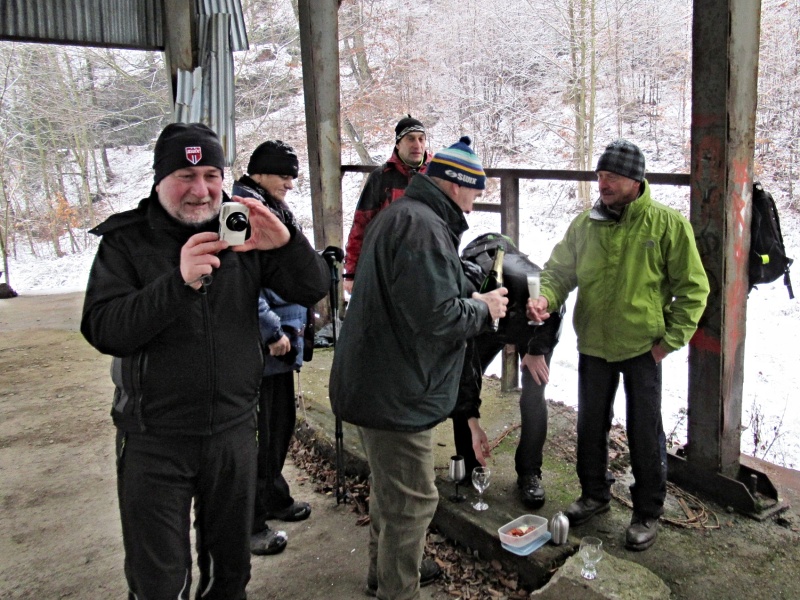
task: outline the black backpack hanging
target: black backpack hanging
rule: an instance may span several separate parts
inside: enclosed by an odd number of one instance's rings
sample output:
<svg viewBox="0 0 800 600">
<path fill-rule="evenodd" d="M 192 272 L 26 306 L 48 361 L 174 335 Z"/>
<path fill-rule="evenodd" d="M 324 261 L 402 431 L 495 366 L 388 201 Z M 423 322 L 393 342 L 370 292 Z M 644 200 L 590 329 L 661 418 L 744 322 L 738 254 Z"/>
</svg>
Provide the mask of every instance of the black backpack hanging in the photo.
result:
<svg viewBox="0 0 800 600">
<path fill-rule="evenodd" d="M 759 284 L 771 283 L 783 275 L 785 287 L 787 287 L 790 299 L 794 298 L 789 272 L 789 267 L 793 263 L 793 259 L 787 257 L 781 231 L 777 208 L 773 196 L 758 182 L 753 183 L 752 203 L 751 236 L 748 273 L 750 291 Z"/>
</svg>

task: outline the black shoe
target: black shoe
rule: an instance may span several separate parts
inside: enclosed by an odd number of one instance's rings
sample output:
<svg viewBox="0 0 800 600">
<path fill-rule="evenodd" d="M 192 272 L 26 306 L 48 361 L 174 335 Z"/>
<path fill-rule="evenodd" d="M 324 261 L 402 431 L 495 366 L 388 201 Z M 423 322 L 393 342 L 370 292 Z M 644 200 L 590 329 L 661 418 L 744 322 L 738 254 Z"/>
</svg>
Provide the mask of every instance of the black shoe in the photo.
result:
<svg viewBox="0 0 800 600">
<path fill-rule="evenodd" d="M 542 485 L 540 476 L 535 474 L 529 474 L 518 477 L 517 481 L 517 485 L 519 489 L 523 503 L 527 506 L 534 509 L 539 508 L 545 503 L 545 491 Z"/>
<path fill-rule="evenodd" d="M 280 553 L 286 548 L 287 542 L 287 536 L 285 532 L 273 530 L 269 527 L 257 533 L 251 535 L 250 542 L 250 550 L 253 555 L 274 555 Z"/>
<path fill-rule="evenodd" d="M 640 551 L 644 550 L 652 546 L 656 539 L 657 535 L 657 530 L 658 518 L 638 516 L 634 513 L 629 526 L 626 530 L 626 546 L 629 550 Z"/>
<path fill-rule="evenodd" d="M 438 578 L 441 573 L 441 569 L 435 561 L 431 559 L 423 559 L 420 566 L 420 587 L 424 587 L 431 584 Z M 368 596 L 376 597 L 378 585 L 377 580 L 372 581 L 368 577 L 368 580 L 365 592 Z"/>
<path fill-rule="evenodd" d="M 290 522 L 306 520 L 311 515 L 311 508 L 309 504 L 305 502 L 295 502 L 284 509 L 266 513 L 265 518 L 267 520 L 278 520 Z"/>
<path fill-rule="evenodd" d="M 595 500 L 591 498 L 586 498 L 582 496 L 579 499 L 571 504 L 566 511 L 566 515 L 571 525 L 576 526 L 583 524 L 597 514 L 603 513 L 609 510 L 610 506 L 610 501 Z"/>
</svg>

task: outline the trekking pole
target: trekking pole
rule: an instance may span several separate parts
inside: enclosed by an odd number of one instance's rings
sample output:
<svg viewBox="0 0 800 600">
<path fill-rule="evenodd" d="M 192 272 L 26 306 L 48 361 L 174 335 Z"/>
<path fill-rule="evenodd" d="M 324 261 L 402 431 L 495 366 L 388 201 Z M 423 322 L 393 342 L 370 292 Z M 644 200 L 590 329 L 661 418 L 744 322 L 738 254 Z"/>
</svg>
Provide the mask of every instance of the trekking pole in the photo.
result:
<svg viewBox="0 0 800 600">
<path fill-rule="evenodd" d="M 337 263 L 341 263 L 344 257 L 343 249 L 333 246 L 329 246 L 321 253 L 331 269 L 331 281 L 330 294 L 332 325 L 333 347 L 335 353 L 337 340 L 338 302 L 338 287 L 339 279 Z M 340 415 L 335 415 L 335 422 L 336 481 L 336 497 L 337 505 L 346 501 L 346 493 L 344 487 L 344 459 L 343 436 L 343 424 Z"/>
</svg>

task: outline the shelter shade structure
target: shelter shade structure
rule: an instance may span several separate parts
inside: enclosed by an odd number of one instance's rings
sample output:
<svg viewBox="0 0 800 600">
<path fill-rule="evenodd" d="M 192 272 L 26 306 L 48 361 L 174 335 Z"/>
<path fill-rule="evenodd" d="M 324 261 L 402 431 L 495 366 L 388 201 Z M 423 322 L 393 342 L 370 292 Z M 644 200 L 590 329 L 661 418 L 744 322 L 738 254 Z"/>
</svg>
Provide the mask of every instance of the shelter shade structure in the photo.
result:
<svg viewBox="0 0 800 600">
<path fill-rule="evenodd" d="M 668 457 L 670 480 L 759 519 L 786 508 L 770 478 L 754 466 L 743 466 L 740 452 L 743 368 L 747 295 L 746 257 L 749 244 L 761 0 L 693 0 L 691 171 L 688 177 L 691 193 L 690 218 L 711 286 L 708 306 L 689 350 L 688 413 L 688 444 Z M 0 4 L 0 40 L 80 45 L 164 51 L 178 119 L 200 120 L 214 127 L 223 141 L 230 163 L 235 155 L 231 53 L 248 47 L 240 0 L 3 0 Z M 298 0 L 315 247 L 342 246 L 341 172 L 369 170 L 375 167 L 341 165 L 338 24 L 339 0 Z M 584 180 L 595 178 L 591 172 L 538 172 L 516 169 L 487 169 L 487 176 L 501 178 L 501 205 L 476 204 L 474 209 L 501 212 L 501 231 L 519 243 L 519 180 L 525 178 Z M 516 374 L 514 353 L 504 352 L 505 371 Z M 663 183 L 685 184 L 687 175 L 663 175 Z M 219 60 L 207 61 L 204 55 L 217 53 Z M 647 174 L 653 184 L 662 176 Z"/>
</svg>

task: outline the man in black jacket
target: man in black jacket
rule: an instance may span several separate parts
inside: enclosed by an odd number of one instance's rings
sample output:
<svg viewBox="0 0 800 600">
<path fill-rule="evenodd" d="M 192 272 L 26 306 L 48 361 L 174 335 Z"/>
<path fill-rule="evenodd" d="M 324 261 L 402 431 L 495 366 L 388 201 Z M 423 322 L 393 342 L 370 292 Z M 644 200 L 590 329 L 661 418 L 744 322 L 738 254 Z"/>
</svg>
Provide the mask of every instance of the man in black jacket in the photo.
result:
<svg viewBox="0 0 800 600">
<path fill-rule="evenodd" d="M 101 352 L 112 355 L 112 380 L 116 384 L 111 414 L 117 429 L 118 491 L 129 599 L 189 598 L 192 566 L 190 532 L 192 503 L 200 578 L 196 598 L 242 600 L 250 575 L 249 545 L 255 489 L 256 443 L 255 412 L 263 363 L 257 318 L 259 289 L 268 286 L 294 302 L 310 304 L 323 298 L 329 285 L 328 267 L 303 236 L 285 225 L 257 200 L 234 198 L 249 208 L 251 235 L 245 243 L 232 248 L 217 235 L 225 160 L 219 138 L 202 124 L 170 124 L 161 133 L 154 149 L 154 187 L 136 209 L 112 216 L 91 232 L 103 236 L 89 278 L 80 329 L 87 340 Z"/>
<path fill-rule="evenodd" d="M 386 600 L 412 600 L 419 597 L 420 573 L 426 531 L 438 503 L 433 464 L 432 429 L 447 417 L 454 408 L 466 340 L 488 329 L 493 319 L 505 315 L 505 288 L 482 294 L 468 294 L 470 287 L 458 256 L 459 239 L 468 226 L 465 217 L 485 187 L 485 173 L 466 136 L 457 143 L 435 154 L 428 168 L 428 175 L 417 174 L 402 197 L 380 212 L 367 230 L 352 298 L 331 369 L 330 398 L 335 415 L 357 426 L 371 471 L 370 518 L 370 561 L 367 584 L 368 592 Z"/>
<path fill-rule="evenodd" d="M 296 424 L 296 397 L 293 371 L 299 371 L 304 360 L 309 360 L 313 349 L 313 311 L 297 304 L 286 302 L 271 290 L 264 289 L 259 300 L 259 322 L 265 347 L 265 363 L 260 393 L 258 416 L 258 470 L 251 551 L 255 555 L 272 555 L 283 551 L 287 543 L 286 532 L 270 528 L 266 520 L 300 521 L 308 518 L 312 512 L 309 503 L 294 500 L 282 472 Z M 297 155 L 292 147 L 280 140 L 269 140 L 260 144 L 253 152 L 248 162 L 247 173 L 233 184 L 233 195 L 259 199 L 284 221 L 300 229 L 285 199 L 299 173 L 299 163 Z M 308 332 L 312 334 L 310 340 L 305 339 Z"/>
</svg>

